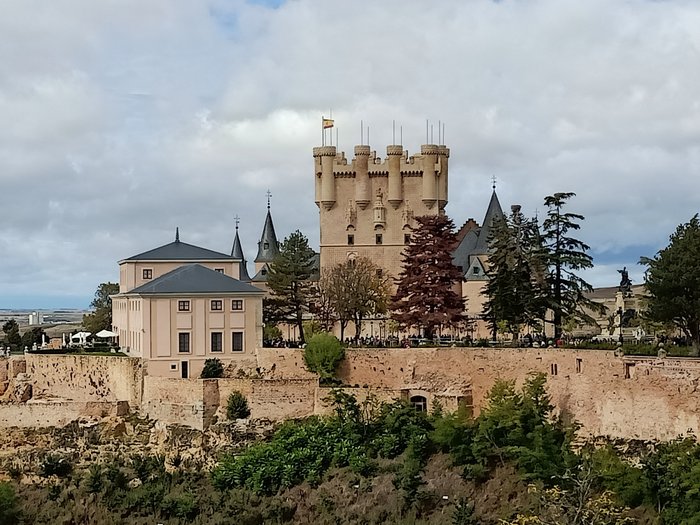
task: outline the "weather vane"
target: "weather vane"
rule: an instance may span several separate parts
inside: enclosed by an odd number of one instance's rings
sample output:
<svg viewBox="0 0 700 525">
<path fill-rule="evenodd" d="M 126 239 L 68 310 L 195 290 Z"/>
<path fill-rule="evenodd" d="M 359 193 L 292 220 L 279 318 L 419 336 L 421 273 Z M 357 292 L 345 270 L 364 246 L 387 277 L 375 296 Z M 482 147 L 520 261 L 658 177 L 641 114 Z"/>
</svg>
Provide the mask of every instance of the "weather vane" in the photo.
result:
<svg viewBox="0 0 700 525">
<path fill-rule="evenodd" d="M 496 188 L 496 179 L 495 175 L 492 175 L 491 179 L 492 183 L 492 189 L 495 190 Z"/>
<path fill-rule="evenodd" d="M 270 200 L 272 196 L 272 194 L 270 190 L 268 189 L 266 193 L 267 197 L 267 205 L 268 211 L 270 208 Z"/>
<path fill-rule="evenodd" d="M 237 213 L 234 218 L 235 224 L 235 229 L 238 230 L 239 228 L 240 217 L 239 217 Z"/>
</svg>

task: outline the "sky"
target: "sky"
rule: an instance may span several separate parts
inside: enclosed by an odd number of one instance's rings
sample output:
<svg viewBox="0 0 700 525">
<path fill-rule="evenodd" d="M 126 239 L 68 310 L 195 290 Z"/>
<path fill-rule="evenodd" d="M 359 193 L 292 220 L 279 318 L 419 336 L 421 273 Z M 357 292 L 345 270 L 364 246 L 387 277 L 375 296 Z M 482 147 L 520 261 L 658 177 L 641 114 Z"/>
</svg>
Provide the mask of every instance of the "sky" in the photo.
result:
<svg viewBox="0 0 700 525">
<path fill-rule="evenodd" d="M 162 0 L 4 0 L 0 20 L 0 245 L 0 308 L 87 307 L 99 283 L 118 280 L 117 261 L 172 241 L 177 226 L 183 241 L 226 253 L 231 249 L 236 214 L 247 259 L 254 259 L 266 211 L 266 190 L 272 191 L 271 207 L 279 240 L 298 228 L 318 247 L 318 210 L 314 203 L 312 148 L 321 144 L 320 119 L 332 110 L 341 149 L 349 154 L 360 141 L 360 121 L 370 128 L 370 144 L 381 158 L 392 141 L 392 120 L 402 129 L 404 147 L 412 154 L 426 141 L 425 122 L 445 124 L 445 143 L 451 148 L 448 213 L 458 226 L 471 217 L 483 220 L 494 175 L 502 208 L 518 203 L 527 215 L 544 215 L 543 197 L 559 191 L 576 192 L 567 209 L 586 216 L 578 236 L 590 245 L 596 267 L 583 276 L 596 287 L 617 285 L 619 269 L 626 265 L 635 284 L 644 281 L 638 257 L 655 255 L 678 224 L 688 221 L 700 208 L 700 4 L 692 0 L 504 0 L 500 1 L 420 0 L 292 0 L 288 1 Z"/>
</svg>

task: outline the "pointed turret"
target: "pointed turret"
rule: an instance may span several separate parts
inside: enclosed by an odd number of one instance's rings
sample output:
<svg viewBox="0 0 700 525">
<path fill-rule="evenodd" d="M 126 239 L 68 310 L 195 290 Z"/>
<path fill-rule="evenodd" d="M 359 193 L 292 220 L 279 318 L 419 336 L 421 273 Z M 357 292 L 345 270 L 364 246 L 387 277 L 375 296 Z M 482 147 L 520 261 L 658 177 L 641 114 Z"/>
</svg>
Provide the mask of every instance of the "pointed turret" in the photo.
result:
<svg viewBox="0 0 700 525">
<path fill-rule="evenodd" d="M 267 213 L 263 229 L 260 240 L 258 243 L 258 251 L 255 260 L 255 264 L 256 272 L 258 272 L 267 264 L 271 263 L 279 252 L 279 247 L 270 211 L 270 195 L 268 190 L 268 202 Z"/>
<path fill-rule="evenodd" d="M 247 271 L 247 264 L 244 256 L 241 242 L 239 236 L 239 220 L 237 216 L 235 219 L 235 235 L 231 252 L 231 257 L 240 260 L 239 267 L 239 280 L 244 281 L 250 281 L 250 277 Z"/>
<path fill-rule="evenodd" d="M 179 233 L 179 227 L 176 227 L 175 241 L 176 243 L 180 242 Z"/>
<path fill-rule="evenodd" d="M 479 234 L 478 239 L 474 253 L 489 253 L 489 239 L 495 220 L 504 217 L 504 215 L 494 187 L 491 197 Z"/>
</svg>

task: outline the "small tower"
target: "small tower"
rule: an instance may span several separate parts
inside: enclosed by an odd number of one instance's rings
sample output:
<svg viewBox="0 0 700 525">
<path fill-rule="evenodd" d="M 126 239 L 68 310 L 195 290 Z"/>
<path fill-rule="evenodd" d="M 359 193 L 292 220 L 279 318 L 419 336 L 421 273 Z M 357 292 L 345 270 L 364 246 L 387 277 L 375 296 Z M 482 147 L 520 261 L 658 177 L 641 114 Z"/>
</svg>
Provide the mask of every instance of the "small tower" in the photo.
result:
<svg viewBox="0 0 700 525">
<path fill-rule="evenodd" d="M 231 252 L 231 257 L 240 260 L 239 267 L 239 280 L 244 281 L 250 281 L 249 275 L 247 271 L 247 263 L 244 256 L 241 243 L 239 236 L 239 218 L 237 215 L 234 220 L 235 220 L 235 235 Z"/>
<path fill-rule="evenodd" d="M 266 276 L 268 265 L 273 262 L 274 258 L 279 254 L 279 247 L 270 211 L 270 202 L 271 194 L 268 189 L 267 196 L 267 213 L 264 225 L 258 246 L 258 251 L 254 261 L 256 274 L 253 280 L 262 276 Z"/>
</svg>

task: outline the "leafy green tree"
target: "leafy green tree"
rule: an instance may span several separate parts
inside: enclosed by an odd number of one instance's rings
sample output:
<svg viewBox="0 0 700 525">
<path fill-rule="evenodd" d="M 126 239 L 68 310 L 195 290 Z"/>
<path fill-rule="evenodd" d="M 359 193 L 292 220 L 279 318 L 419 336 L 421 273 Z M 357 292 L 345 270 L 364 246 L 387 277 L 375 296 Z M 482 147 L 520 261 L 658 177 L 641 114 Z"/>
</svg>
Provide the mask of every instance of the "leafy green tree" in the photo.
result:
<svg viewBox="0 0 700 525">
<path fill-rule="evenodd" d="M 390 286 L 387 278 L 381 275 L 378 268 L 372 261 L 365 257 L 360 257 L 355 259 L 350 259 L 335 266 L 322 276 L 319 286 L 323 295 L 327 296 L 331 307 L 340 323 L 341 333 L 341 340 L 344 339 L 344 331 L 349 321 L 353 321 L 355 328 L 355 338 L 359 339 L 362 329 L 362 321 L 372 315 L 386 313 L 390 294 Z"/>
<path fill-rule="evenodd" d="M 660 251 L 652 258 L 642 257 L 639 263 L 648 266 L 644 282 L 649 293 L 645 317 L 661 323 L 671 323 L 684 333 L 692 343 L 696 356 L 700 348 L 700 221 L 697 214 L 688 222 L 680 225 L 670 237 L 668 246 Z"/>
<path fill-rule="evenodd" d="M 13 319 L 7 321 L 3 326 L 3 331 L 5 334 L 5 339 L 6 343 L 15 348 L 16 348 L 21 344 L 22 340 L 19 330 L 19 326 L 17 322 Z"/>
<path fill-rule="evenodd" d="M 327 380 L 334 377 L 336 368 L 345 356 L 345 352 L 341 342 L 333 335 L 326 333 L 317 333 L 309 341 L 304 350 L 304 362 L 309 370 L 319 375 L 322 380 Z"/>
<path fill-rule="evenodd" d="M 31 349 L 35 343 L 41 346 L 44 332 L 40 327 L 34 327 L 23 334 L 21 338 L 21 344 L 22 348 L 26 347 Z"/>
<path fill-rule="evenodd" d="M 106 282 L 99 285 L 90 306 L 94 311 L 83 316 L 82 325 L 85 330 L 92 333 L 96 333 L 102 330 L 111 330 L 112 326 L 112 302 L 110 296 L 119 293 L 119 285 L 116 283 Z"/>
<path fill-rule="evenodd" d="M 492 329 L 496 330 L 500 322 L 504 323 L 507 331 L 517 336 L 522 326 L 540 327 L 547 307 L 544 302 L 544 262 L 541 249 L 537 224 L 534 220 L 526 220 L 519 207 L 513 206 L 510 218 L 496 218 L 490 242 L 491 253 L 489 257 L 488 280 L 484 290 L 488 298 L 484 305 L 484 315 L 492 324 Z"/>
<path fill-rule="evenodd" d="M 462 274 L 452 261 L 452 252 L 457 243 L 453 222 L 445 215 L 415 217 L 418 226 L 411 228 L 411 241 L 404 251 L 402 257 L 402 269 L 397 280 L 397 289 L 391 305 L 392 317 L 403 327 L 423 327 L 425 337 L 431 339 L 439 326 L 452 326 L 464 320 L 464 300 L 455 289 L 462 282 Z"/>
<path fill-rule="evenodd" d="M 210 359 L 206 359 L 204 365 L 203 369 L 201 373 L 201 378 L 204 379 L 219 378 L 223 377 L 224 372 L 224 368 L 222 363 L 220 359 L 216 358 L 212 358 Z"/>
<path fill-rule="evenodd" d="M 591 323 L 594 319 L 584 311 L 584 307 L 595 312 L 602 312 L 603 306 L 585 297 L 584 293 L 593 291 L 593 287 L 575 273 L 593 267 L 592 257 L 586 252 L 591 248 L 582 241 L 568 235 L 570 231 L 580 230 L 579 222 L 586 219 L 581 215 L 563 211 L 563 208 L 575 193 L 569 192 L 561 192 L 544 198 L 544 204 L 548 208 L 547 217 L 543 223 L 542 234 L 543 251 L 542 256 L 548 270 L 546 281 L 548 291 L 547 304 L 553 313 L 553 322 L 556 339 L 561 336 L 563 322 L 568 319 Z"/>
<path fill-rule="evenodd" d="M 271 265 L 267 283 L 271 293 L 271 298 L 277 301 L 279 313 L 285 320 L 297 326 L 301 343 L 305 343 L 303 327 L 303 313 L 308 312 L 313 292 L 313 285 L 311 278 L 315 271 L 315 253 L 309 246 L 307 238 L 297 230 L 285 239 L 280 247 L 280 252 L 275 258 Z"/>
<path fill-rule="evenodd" d="M 11 484 L 4 482 L 0 482 L 0 523 L 7 525 L 14 525 L 20 523 L 20 514 L 19 501 Z"/>
</svg>

